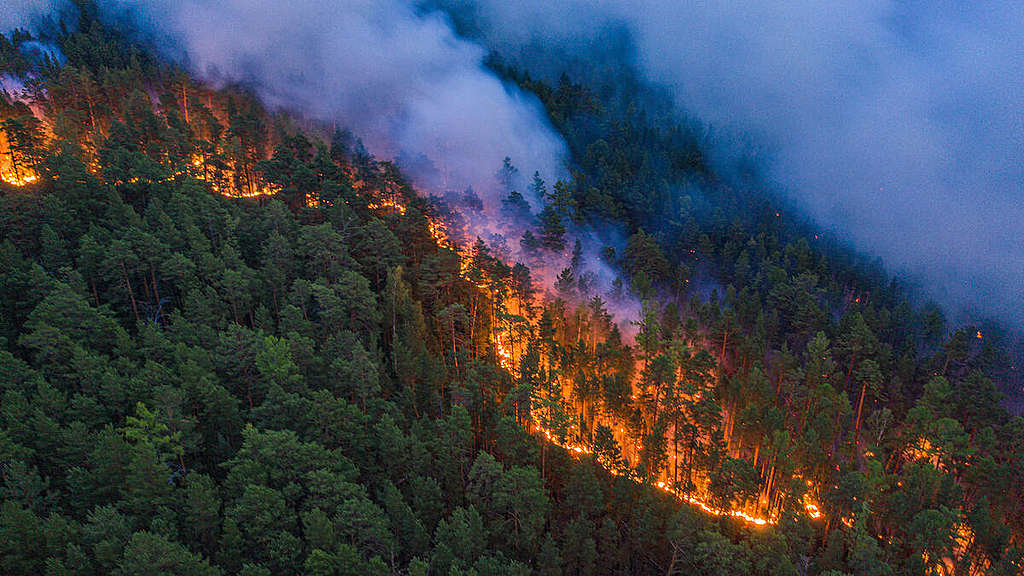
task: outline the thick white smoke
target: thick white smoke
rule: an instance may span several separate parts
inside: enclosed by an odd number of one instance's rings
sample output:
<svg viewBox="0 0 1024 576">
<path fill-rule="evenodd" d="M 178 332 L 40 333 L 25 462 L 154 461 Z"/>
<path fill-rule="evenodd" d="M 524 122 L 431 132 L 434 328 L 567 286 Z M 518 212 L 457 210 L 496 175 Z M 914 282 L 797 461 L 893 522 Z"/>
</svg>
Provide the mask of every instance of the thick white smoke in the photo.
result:
<svg viewBox="0 0 1024 576">
<path fill-rule="evenodd" d="M 415 159 L 404 167 L 420 187 L 433 193 L 462 190 L 471 186 L 483 202 L 486 213 L 469 215 L 472 232 L 489 241 L 493 233 L 501 234 L 513 260 L 529 260 L 519 249 L 523 223 L 510 221 L 501 214 L 504 191 L 494 176 L 508 156 L 520 171 L 515 186 L 535 209 L 539 207 L 527 188 L 528 176 L 538 172 L 550 185 L 566 174 L 566 148 L 536 98 L 502 82 L 483 65 L 486 49 L 457 35 L 443 12 L 424 9 L 414 0 L 298 0 L 271 3 L 253 0 L 100 0 L 104 17 L 125 24 L 208 82 L 241 82 L 253 88 L 266 104 L 345 125 L 362 138 L 376 156 Z M 572 230 L 566 252 L 532 264 L 534 275 L 550 290 L 559 271 L 567 265 L 575 236 L 583 240 L 587 264 L 601 281 L 597 292 L 608 293 L 613 276 L 597 255 L 602 245 L 592 230 Z M 619 319 L 625 327 L 636 304 L 618 301 Z M 428 158 L 427 167 L 417 159 Z"/>
<path fill-rule="evenodd" d="M 538 102 L 499 81 L 483 67 L 484 49 L 455 35 L 446 19 L 438 13 L 419 13 L 414 2 L 403 0 L 292 0 L 287 2 L 188 0 L 108 0 L 101 3 L 107 15 L 128 20 L 205 80 L 241 81 L 253 86 L 268 105 L 298 110 L 322 120 L 341 120 L 367 143 L 372 152 L 384 157 L 426 155 L 452 188 L 472 185 L 482 194 L 492 187 L 493 175 L 507 155 L 526 172 L 540 171 L 550 181 L 563 175 L 564 144 L 548 125 Z"/>
</svg>

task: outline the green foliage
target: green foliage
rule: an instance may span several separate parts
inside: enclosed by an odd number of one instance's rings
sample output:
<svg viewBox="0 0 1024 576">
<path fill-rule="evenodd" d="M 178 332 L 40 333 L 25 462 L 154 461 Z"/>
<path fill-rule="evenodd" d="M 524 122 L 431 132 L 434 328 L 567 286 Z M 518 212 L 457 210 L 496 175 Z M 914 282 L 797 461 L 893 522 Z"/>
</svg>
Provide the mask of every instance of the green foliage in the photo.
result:
<svg viewBox="0 0 1024 576">
<path fill-rule="evenodd" d="M 537 173 L 524 197 L 510 158 L 497 174 L 507 216 L 520 222 L 526 263 L 505 262 L 501 238 L 439 246 L 430 223 L 479 201 L 471 191 L 452 202 L 418 196 L 392 162 L 378 162 L 342 133 L 328 145 L 236 90 L 212 91 L 150 57 L 95 20 L 91 2 L 82 2 L 80 27 L 59 37 L 68 64 L 34 72 L 58 142 L 47 141 L 29 107 L 3 100 L 0 115 L 15 167 L 40 173 L 37 185 L 0 190 L 0 567 L 4 574 L 679 574 L 916 573 L 953 563 L 963 572 L 989 565 L 995 574 L 1019 572 L 1024 434 L 1024 423 L 1000 407 L 1001 348 L 960 329 L 949 335 L 938 309 L 913 310 L 877 270 L 779 215 L 775 201 L 713 175 L 695 132 L 563 78 L 553 87 L 506 69 L 502 72 L 539 96 L 573 153 L 574 176 L 548 187 Z M 601 259 L 618 275 L 611 294 L 597 294 L 579 241 L 569 252 L 569 229 L 607 219 L 623 225 L 625 246 L 601 250 Z M 650 485 L 659 482 L 717 508 L 738 508 L 779 521 L 775 526 L 748 526 L 727 516 L 704 516 Z M 529 267 L 556 253 L 572 259 L 546 296 Z M 21 37 L 0 40 L 0 73 L 27 73 L 17 49 Z M 802 509 L 805 498 L 820 505 L 824 518 L 811 521 Z M 639 318 L 622 316 L 634 297 L 643 298 Z M 216 192 L 247 196 L 270 187 L 275 198 L 230 198 Z"/>
</svg>

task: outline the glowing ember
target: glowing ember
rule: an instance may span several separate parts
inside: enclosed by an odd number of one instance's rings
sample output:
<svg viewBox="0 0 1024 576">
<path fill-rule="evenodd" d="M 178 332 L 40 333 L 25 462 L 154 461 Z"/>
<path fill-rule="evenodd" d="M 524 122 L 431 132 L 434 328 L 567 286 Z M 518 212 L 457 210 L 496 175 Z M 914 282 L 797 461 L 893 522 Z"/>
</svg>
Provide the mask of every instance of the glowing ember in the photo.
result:
<svg viewBox="0 0 1024 576">
<path fill-rule="evenodd" d="M 820 510 L 817 505 L 809 502 L 805 502 L 804 506 L 808 516 L 812 519 L 817 519 L 822 517 Z"/>
<path fill-rule="evenodd" d="M 431 236 L 439 246 L 447 247 L 451 247 L 447 229 L 444 223 L 439 220 L 428 219 L 428 229 Z"/>
<path fill-rule="evenodd" d="M 368 204 L 368 207 L 374 210 L 383 211 L 391 211 L 404 215 L 406 211 L 406 207 L 402 204 L 390 198 L 380 198 Z"/>
<path fill-rule="evenodd" d="M 695 497 L 689 495 L 681 494 L 673 490 L 663 482 L 657 482 L 656 486 L 666 492 L 672 494 L 681 500 L 690 504 L 698 507 L 708 514 L 715 516 L 730 516 L 758 526 L 773 525 L 777 523 L 777 518 L 767 518 L 754 515 L 742 510 L 724 509 L 714 507 L 707 503 Z"/>
</svg>

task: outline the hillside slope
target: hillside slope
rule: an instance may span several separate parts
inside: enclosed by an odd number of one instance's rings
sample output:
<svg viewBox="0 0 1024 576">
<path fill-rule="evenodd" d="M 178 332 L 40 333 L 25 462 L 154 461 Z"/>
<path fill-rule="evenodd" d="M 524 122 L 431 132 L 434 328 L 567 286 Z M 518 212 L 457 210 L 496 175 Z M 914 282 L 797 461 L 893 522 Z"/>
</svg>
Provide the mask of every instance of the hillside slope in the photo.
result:
<svg viewBox="0 0 1024 576">
<path fill-rule="evenodd" d="M 0 39 L 0 74 L 24 81 L 26 90 L 2 97 L 0 153 L 0 488 L 0 566 L 5 573 L 402 574 L 928 573 L 945 570 L 1019 573 L 1024 529 L 1024 423 L 1001 408 L 995 382 L 1009 368 L 997 331 L 973 326 L 947 332 L 939 310 L 914 310 L 881 273 L 788 217 L 772 200 L 718 179 L 684 128 L 650 123 L 643 112 L 601 97 L 566 77 L 554 88 L 511 69 L 503 74 L 538 95 L 574 153 L 573 179 L 509 192 L 503 209 L 519 236 L 477 236 L 470 216 L 479 200 L 471 194 L 436 196 L 415 190 L 394 163 L 372 158 L 353 136 L 266 110 L 241 87 L 213 91 L 90 19 L 88 9 L 75 29 L 54 38 L 67 62 L 38 61 L 19 49 L 29 35 Z M 600 250 L 603 264 L 618 275 L 612 293 L 599 293 L 567 229 L 608 222 L 625 229 L 624 242 Z M 569 256 L 565 270 L 544 270 L 555 256 Z M 536 195 L 539 214 L 524 206 L 523 193 Z M 510 242 L 529 256 L 516 263 Z M 499 182 L 515 168 L 495 167 Z"/>
</svg>

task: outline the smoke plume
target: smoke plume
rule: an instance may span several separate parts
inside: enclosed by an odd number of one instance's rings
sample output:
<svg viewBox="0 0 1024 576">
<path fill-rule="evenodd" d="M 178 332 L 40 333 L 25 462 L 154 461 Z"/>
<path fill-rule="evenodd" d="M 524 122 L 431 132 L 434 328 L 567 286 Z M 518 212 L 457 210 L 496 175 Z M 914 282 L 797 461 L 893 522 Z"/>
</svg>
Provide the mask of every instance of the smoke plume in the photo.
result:
<svg viewBox="0 0 1024 576">
<path fill-rule="evenodd" d="M 513 2 L 448 0 L 440 2 L 501 53 L 530 60 L 523 64 L 557 68 L 566 53 L 584 60 L 605 49 L 602 45 L 607 30 L 624 30 L 632 48 L 621 52 L 647 79 L 670 89 L 679 107 L 713 126 L 716 133 L 742 133 L 770 152 L 766 173 L 820 224 L 851 240 L 855 247 L 882 257 L 894 272 L 915 276 L 933 297 L 961 313 L 1002 317 L 1024 326 L 1024 37 L 1024 12 L 1013 2 L 896 2 L 889 0 L 838 3 L 753 1 L 745 3 L 581 0 L 570 4 L 532 0 Z"/>
<path fill-rule="evenodd" d="M 253 0 L 104 0 L 99 4 L 110 18 L 127 19 L 153 43 L 208 81 L 239 81 L 252 86 L 269 105 L 297 109 L 323 120 L 341 120 L 363 138 L 378 156 L 428 158 L 433 169 L 411 171 L 419 184 L 433 190 L 473 186 L 491 214 L 501 204 L 493 174 L 508 155 L 526 176 L 537 169 L 549 183 L 563 174 L 565 148 L 534 99 L 504 84 L 483 66 L 484 44 L 511 56 L 529 57 L 526 68 L 556 70 L 564 63 L 556 55 L 608 56 L 610 38 L 625 45 L 615 54 L 653 83 L 668 88 L 680 109 L 716 127 L 716 133 L 742 133 L 771 151 L 766 174 L 818 222 L 886 261 L 894 272 L 916 276 L 932 296 L 957 310 L 1024 323 L 1024 204 L 1021 197 L 1024 178 L 1024 35 L 1024 13 L 1005 0 L 965 4 L 878 1 L 832 4 L 813 2 L 686 3 L 591 0 L 563 3 L 538 1 L 384 0 L 261 2 Z M 39 0 L 15 0 L 0 10 L 0 30 L 24 25 L 58 4 Z M 455 16 L 478 40 L 472 41 L 456 33 L 445 13 Z"/>
<path fill-rule="evenodd" d="M 283 2 L 189 0 L 173 1 L 101 0 L 100 5 L 108 20 L 121 23 L 208 82 L 238 82 L 252 87 L 266 104 L 327 121 L 339 121 L 359 136 L 377 156 L 413 160 L 400 163 L 422 190 L 459 199 L 470 186 L 484 205 L 483 213 L 467 215 L 471 233 L 499 243 L 513 261 L 532 261 L 519 247 L 525 223 L 501 216 L 502 202 L 510 191 L 494 177 L 508 156 L 519 170 L 511 186 L 521 192 L 536 213 L 540 205 L 527 190 L 529 175 L 539 173 L 550 185 L 566 174 L 566 148 L 560 136 L 550 126 L 538 99 L 502 82 L 482 64 L 487 50 L 457 35 L 443 11 L 425 9 L 412 0 L 298 0 Z M 598 280 L 597 292 L 607 294 L 614 276 L 597 256 L 604 240 L 591 229 L 571 229 L 565 253 L 532 263 L 533 273 L 549 289 L 562 268 L 569 265 L 569 251 L 577 238 L 582 242 L 587 267 Z M 622 303 L 618 320 L 628 320 L 636 304 Z"/>
<path fill-rule="evenodd" d="M 521 168 L 539 171 L 549 179 L 561 176 L 565 146 L 547 124 L 538 101 L 504 85 L 483 67 L 484 49 L 455 35 L 445 18 L 439 12 L 419 13 L 413 3 L 403 0 L 356 0 L 338 3 L 326 0 L 299 0 L 284 2 L 188 0 L 182 1 L 159 0 L 153 1 L 109 0 L 101 3 L 108 15 L 129 20 L 168 55 L 183 63 L 205 80 L 242 82 L 255 89 L 267 105 L 299 111 L 322 120 L 344 122 L 377 154 L 385 157 L 426 155 L 450 187 L 476 186 L 478 192 L 486 191 L 504 157 L 510 156 Z"/>
</svg>

